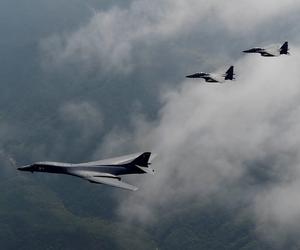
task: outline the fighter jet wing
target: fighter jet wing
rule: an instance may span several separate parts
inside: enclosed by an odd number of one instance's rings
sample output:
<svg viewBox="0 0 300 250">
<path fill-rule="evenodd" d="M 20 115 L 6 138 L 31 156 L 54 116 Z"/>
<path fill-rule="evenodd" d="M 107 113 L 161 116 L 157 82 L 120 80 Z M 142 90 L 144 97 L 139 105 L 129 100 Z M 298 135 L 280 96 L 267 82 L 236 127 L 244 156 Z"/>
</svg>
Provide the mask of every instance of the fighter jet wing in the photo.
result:
<svg viewBox="0 0 300 250">
<path fill-rule="evenodd" d="M 262 56 L 271 56 L 269 57 L 275 56 L 279 56 L 280 54 L 280 53 L 277 47 L 273 45 L 271 46 L 270 46 L 267 48 L 266 48 L 260 52 Z"/>
<path fill-rule="evenodd" d="M 127 183 L 123 182 L 118 178 L 107 177 L 97 176 L 90 176 L 92 177 L 87 177 L 83 178 L 93 183 L 99 184 L 103 184 L 111 186 L 128 190 L 135 191 L 138 189 L 138 188 L 134 186 Z"/>
<path fill-rule="evenodd" d="M 214 83 L 219 82 L 219 81 L 209 76 L 204 76 L 206 77 L 202 77 L 204 78 L 206 82 L 213 82 Z"/>
<path fill-rule="evenodd" d="M 276 55 L 269 52 L 265 51 L 263 51 L 259 53 L 263 56 L 270 57 L 272 57 Z"/>
</svg>

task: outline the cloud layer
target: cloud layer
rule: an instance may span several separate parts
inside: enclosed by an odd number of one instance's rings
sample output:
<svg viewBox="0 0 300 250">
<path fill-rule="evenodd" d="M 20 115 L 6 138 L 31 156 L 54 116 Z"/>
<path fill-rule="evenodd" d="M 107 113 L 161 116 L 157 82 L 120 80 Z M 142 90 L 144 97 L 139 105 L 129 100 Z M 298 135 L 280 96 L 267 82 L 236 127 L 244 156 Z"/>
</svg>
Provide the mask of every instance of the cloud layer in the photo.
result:
<svg viewBox="0 0 300 250">
<path fill-rule="evenodd" d="M 114 7 L 106 11 L 96 12 L 88 23 L 75 32 L 63 35 L 55 35 L 45 40 L 42 45 L 43 50 L 48 54 L 48 62 L 56 64 L 66 63 L 79 64 L 81 68 L 92 68 L 96 67 L 103 72 L 126 73 L 130 72 L 146 58 L 139 58 L 145 48 L 164 42 L 171 42 L 177 39 L 188 37 L 193 33 L 197 34 L 202 31 L 204 36 L 208 31 L 227 34 L 238 39 L 248 35 L 254 30 L 273 20 L 274 25 L 279 25 L 278 21 L 300 8 L 299 1 L 292 0 L 282 1 L 275 4 L 268 0 L 257 1 L 235 0 L 228 2 L 197 0 L 178 1 L 171 0 L 157 1 L 135 0 L 126 8 Z M 267 33 L 268 29 L 262 32 Z"/>
<path fill-rule="evenodd" d="M 222 85 L 204 85 L 197 81 L 184 81 L 177 87 L 162 90 L 161 107 L 158 120 L 152 121 L 134 115 L 133 124 L 134 131 L 121 131 L 114 129 L 106 137 L 96 152 L 121 152 L 125 148 L 156 151 L 159 155 L 154 165 L 158 175 L 136 178 L 136 184 L 141 187 L 139 191 L 124 199 L 120 196 L 121 202 L 119 212 L 125 217 L 140 221 L 155 222 L 154 218 L 159 218 L 160 211 L 166 211 L 175 204 L 218 196 L 225 203 L 238 203 L 241 199 L 246 202 L 260 229 L 259 234 L 272 240 L 279 239 L 277 243 L 283 243 L 286 234 L 295 235 L 299 230 L 296 222 L 300 215 L 300 204 L 297 200 L 297 191 L 300 183 L 299 152 L 300 140 L 297 136 L 300 129 L 300 95 L 299 74 L 300 48 L 299 44 L 292 44 L 292 55 L 278 58 L 262 58 L 258 56 L 247 56 L 234 60 L 238 76 L 235 82 Z M 108 10 L 95 13 L 88 23 L 75 32 L 62 35 L 55 35 L 43 41 L 42 48 L 46 53 L 48 62 L 54 65 L 77 64 L 83 69 L 96 68 L 103 74 L 128 75 L 133 79 L 140 65 L 158 64 L 164 59 L 152 52 L 165 47 L 175 52 L 178 60 L 168 60 L 171 68 L 200 54 L 204 68 L 216 67 L 230 58 L 230 48 L 238 50 L 246 47 L 245 42 L 274 30 L 278 31 L 279 35 L 270 32 L 266 40 L 282 38 L 290 34 L 284 27 L 296 25 L 291 18 L 300 7 L 299 1 L 291 0 L 274 3 L 268 0 L 258 1 L 247 1 L 235 0 L 228 2 L 195 0 L 179 1 L 170 0 L 154 1 L 138 0 L 123 8 L 113 7 Z M 77 119 L 77 113 L 86 113 L 86 108 L 92 108 L 87 104 L 70 105 L 61 109 L 71 120 L 84 121 L 85 117 Z M 102 123 L 94 108 L 88 117 Z M 192 62 L 182 66 L 181 70 L 193 69 Z M 291 39 L 299 42 L 299 36 L 295 33 Z M 184 47 L 187 42 L 191 48 Z M 167 75 L 174 73 L 168 70 Z M 184 48 L 180 50 L 180 43 Z M 252 45 L 258 42 L 253 40 Z"/>
<path fill-rule="evenodd" d="M 198 81 L 187 81 L 183 82 L 180 89 L 167 92 L 163 97 L 165 104 L 160 113 L 160 120 L 151 127 L 141 125 L 136 133 L 136 141 L 140 148 L 150 148 L 159 153 L 159 157 L 154 165 L 158 173 L 153 179 L 151 176 L 136 185 L 141 186 L 141 190 L 128 199 L 124 200 L 120 207 L 121 213 L 128 217 L 147 221 L 160 216 L 156 213 L 171 207 L 173 202 L 201 199 L 216 195 L 225 197 L 226 202 L 233 203 L 248 198 L 249 210 L 255 207 L 254 211 L 258 224 L 269 226 L 269 222 L 286 226 L 292 224 L 296 227 L 295 218 L 300 217 L 300 207 L 295 195 L 300 179 L 300 140 L 297 136 L 300 130 L 300 96 L 299 49 L 294 48 L 293 56 L 269 59 L 257 57 L 246 57 L 240 60 L 236 64 L 239 69 L 238 80 L 232 83 L 221 85 L 203 85 Z"/>
</svg>

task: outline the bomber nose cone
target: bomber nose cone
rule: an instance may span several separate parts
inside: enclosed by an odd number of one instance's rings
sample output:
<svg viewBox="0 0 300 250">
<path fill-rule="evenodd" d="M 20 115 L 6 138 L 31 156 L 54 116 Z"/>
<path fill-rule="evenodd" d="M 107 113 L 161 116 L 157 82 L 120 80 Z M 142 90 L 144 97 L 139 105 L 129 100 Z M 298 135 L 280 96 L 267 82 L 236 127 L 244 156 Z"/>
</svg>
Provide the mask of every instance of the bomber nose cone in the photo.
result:
<svg viewBox="0 0 300 250">
<path fill-rule="evenodd" d="M 193 78 L 193 75 L 187 75 L 186 78 Z"/>
<path fill-rule="evenodd" d="M 17 170 L 22 171 L 29 171 L 29 170 L 31 166 L 29 165 L 25 165 L 27 166 L 24 166 L 17 168 Z"/>
</svg>

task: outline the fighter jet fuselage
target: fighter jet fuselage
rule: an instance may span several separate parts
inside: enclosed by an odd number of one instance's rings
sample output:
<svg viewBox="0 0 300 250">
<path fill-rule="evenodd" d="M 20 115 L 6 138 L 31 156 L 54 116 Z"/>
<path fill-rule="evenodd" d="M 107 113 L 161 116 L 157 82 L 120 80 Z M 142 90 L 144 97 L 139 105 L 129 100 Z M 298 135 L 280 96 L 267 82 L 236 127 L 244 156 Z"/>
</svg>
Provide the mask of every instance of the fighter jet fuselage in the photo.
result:
<svg viewBox="0 0 300 250">
<path fill-rule="evenodd" d="M 234 76 L 234 68 L 232 65 L 226 72 L 225 74 L 211 73 L 207 73 L 203 72 L 197 73 L 191 75 L 185 76 L 188 78 L 201 78 L 205 80 L 206 82 L 213 83 L 222 83 L 226 81 L 227 80 L 231 80 L 235 79 Z"/>
<path fill-rule="evenodd" d="M 245 53 L 259 53 L 261 56 L 266 57 L 274 57 L 282 55 L 288 55 L 289 53 L 288 42 L 285 42 L 281 47 L 277 46 L 270 46 L 265 48 L 261 48 L 257 47 L 247 50 L 243 51 Z"/>
</svg>

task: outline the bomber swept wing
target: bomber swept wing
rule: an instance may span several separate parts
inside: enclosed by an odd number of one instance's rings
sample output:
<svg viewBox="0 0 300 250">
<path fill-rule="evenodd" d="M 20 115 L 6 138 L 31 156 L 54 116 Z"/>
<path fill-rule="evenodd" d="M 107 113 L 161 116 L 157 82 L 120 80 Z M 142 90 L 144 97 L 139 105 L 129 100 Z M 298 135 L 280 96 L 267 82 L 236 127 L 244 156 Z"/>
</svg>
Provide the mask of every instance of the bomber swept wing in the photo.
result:
<svg viewBox="0 0 300 250">
<path fill-rule="evenodd" d="M 123 182 L 118 178 L 104 177 L 100 177 L 94 176 L 96 177 L 87 177 L 83 178 L 85 179 L 91 182 L 91 183 L 102 184 L 110 185 L 111 186 L 120 188 L 133 191 L 136 191 L 138 188 L 134 186 L 127 183 Z"/>
<path fill-rule="evenodd" d="M 74 170 L 69 172 L 71 175 L 79 177 L 92 183 L 99 184 L 103 184 L 111 186 L 129 190 L 134 191 L 136 191 L 138 188 L 134 186 L 127 183 L 123 182 L 119 176 L 108 173 L 91 171 L 79 170 Z"/>
</svg>

